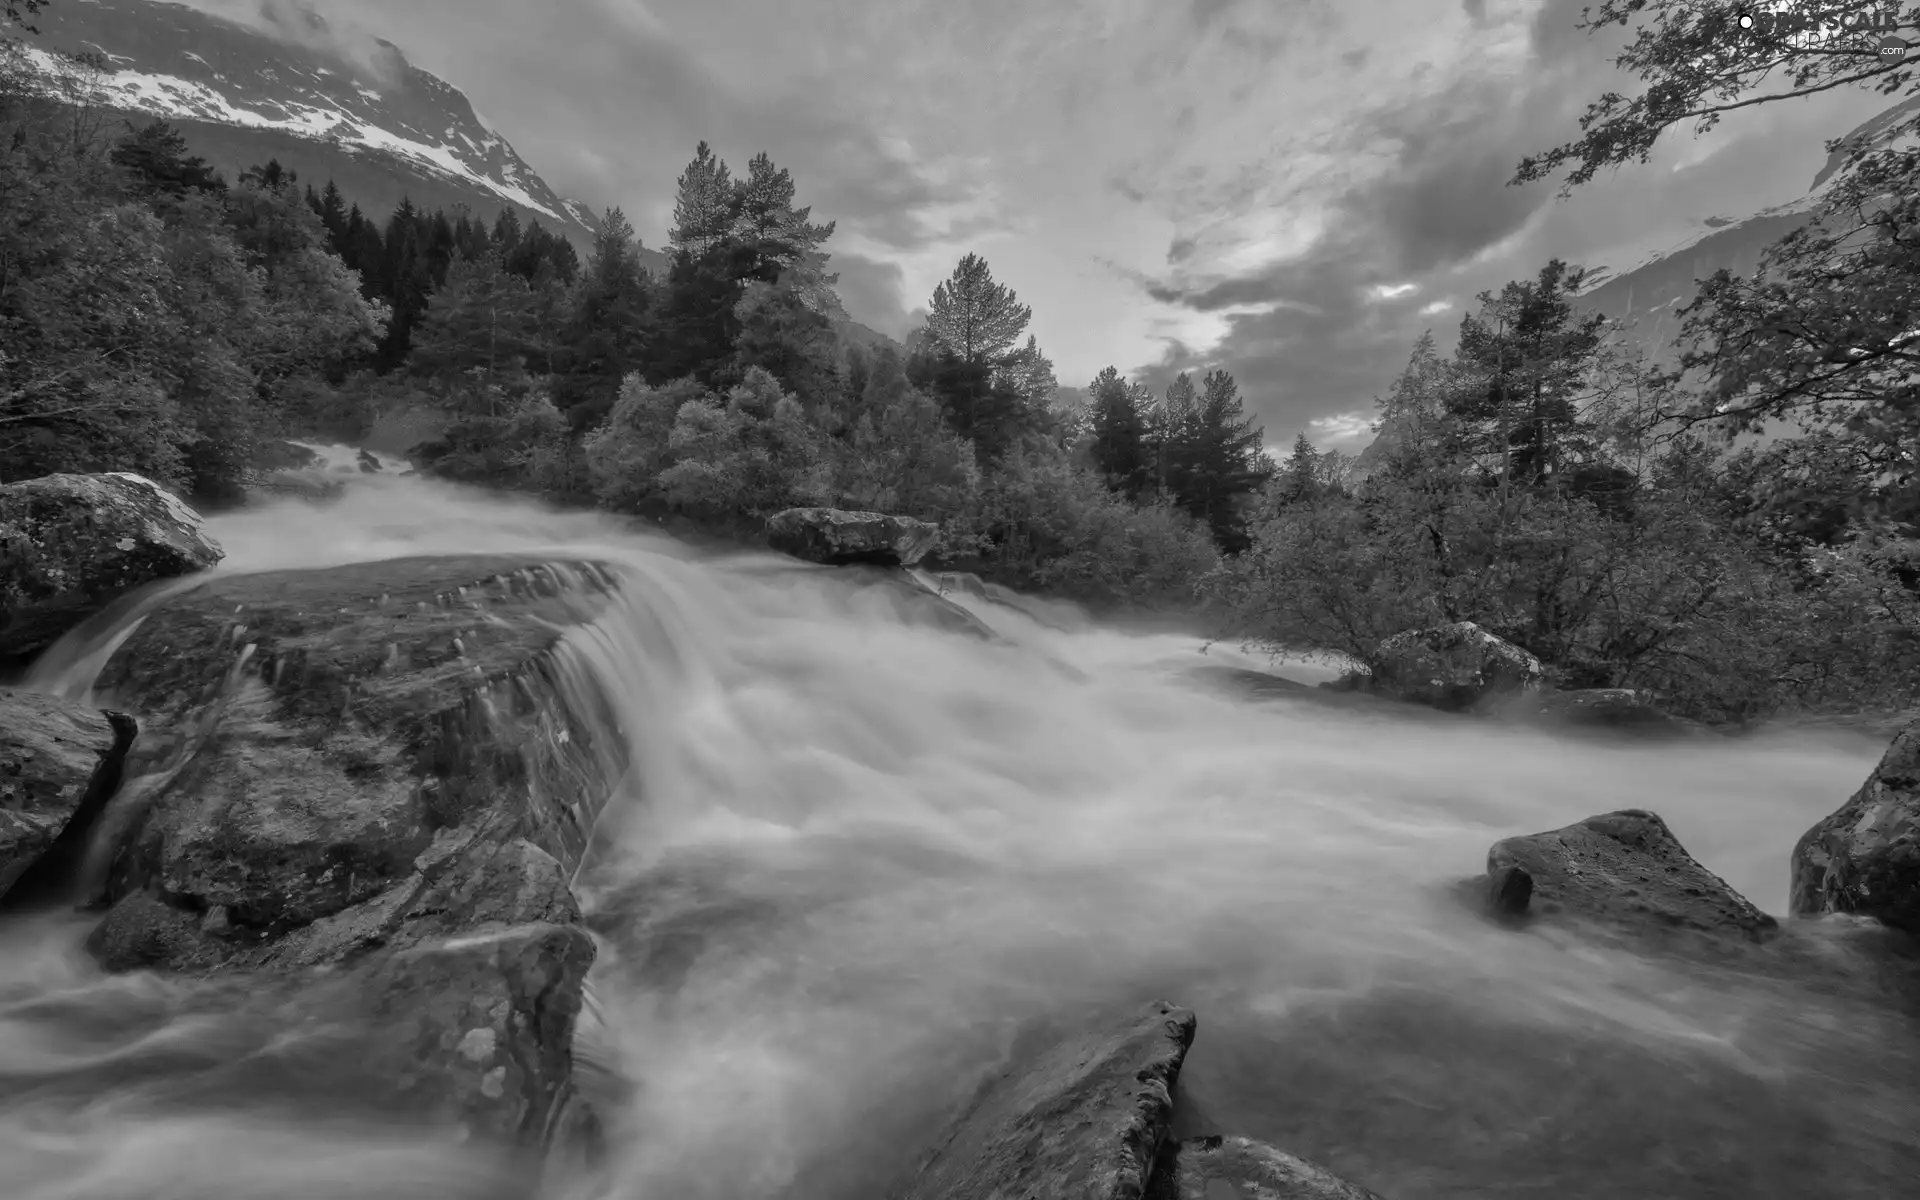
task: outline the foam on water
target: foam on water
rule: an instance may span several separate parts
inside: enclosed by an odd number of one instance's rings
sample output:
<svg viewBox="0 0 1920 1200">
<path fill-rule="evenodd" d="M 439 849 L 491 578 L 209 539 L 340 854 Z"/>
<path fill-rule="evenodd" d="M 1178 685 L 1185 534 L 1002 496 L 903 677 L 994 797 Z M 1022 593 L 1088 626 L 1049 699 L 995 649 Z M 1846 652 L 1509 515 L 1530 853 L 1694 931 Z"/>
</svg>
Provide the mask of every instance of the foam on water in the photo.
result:
<svg viewBox="0 0 1920 1200">
<path fill-rule="evenodd" d="M 1784 909 L 1787 852 L 1801 832 L 1859 785 L 1880 747 L 1841 735 L 1628 746 L 1228 694 L 1198 684 L 1195 667 L 1264 663 L 1196 637 L 1118 632 L 1044 604 L 1027 609 L 950 591 L 1007 639 L 1000 646 L 909 622 L 835 573 L 750 554 L 713 558 L 597 513 L 569 513 L 385 474 L 364 476 L 334 503 L 248 509 L 209 521 L 233 572 L 334 564 L 420 553 L 563 551 L 615 563 L 625 580 L 614 611 L 567 643 L 572 668 L 597 674 L 635 739 L 636 778 L 578 883 L 602 948 L 581 1053 L 629 1081 L 605 1114 L 618 1155 L 594 1198 L 882 1196 L 1025 1023 L 1162 997 L 1197 1009 L 1201 1034 L 1184 1079 L 1180 1119 L 1317 1156 L 1395 1199 L 1464 1195 L 1869 1196 L 1918 1162 L 1913 1035 L 1875 1009 L 1719 970 L 1677 968 L 1565 935 L 1518 935 L 1471 920 L 1436 893 L 1479 867 L 1491 841 L 1627 805 L 1657 809 L 1699 859 L 1771 912 Z M 171 980 L 99 977 L 76 947 L 85 922 L 42 918 L 0 927 L 0 1161 L 25 1163 L 24 1200 L 322 1194 L 328 1179 L 363 1196 L 492 1196 L 473 1151 L 338 1118 L 316 1123 L 182 1104 L 162 1114 L 132 1102 L 148 1080 L 98 1072 L 98 1057 L 169 1028 L 194 1046 L 212 1043 Z M 50 1012 L 85 1010 L 89 1042 L 46 1043 Z M 8 1104 L 6 1080 L 28 1078 L 61 1103 Z M 55 1087 L 63 1061 L 98 1084 Z"/>
</svg>

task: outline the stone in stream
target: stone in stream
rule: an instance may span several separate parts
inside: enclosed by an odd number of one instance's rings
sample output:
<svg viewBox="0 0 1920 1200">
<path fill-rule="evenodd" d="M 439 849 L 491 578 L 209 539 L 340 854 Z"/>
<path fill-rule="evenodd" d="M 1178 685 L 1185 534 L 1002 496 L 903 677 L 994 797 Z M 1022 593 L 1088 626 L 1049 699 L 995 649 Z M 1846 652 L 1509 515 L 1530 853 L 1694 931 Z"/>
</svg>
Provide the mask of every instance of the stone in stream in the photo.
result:
<svg viewBox="0 0 1920 1200">
<path fill-rule="evenodd" d="M 995 1200 L 1018 1197 L 1071 1197 L 1075 1200 L 1141 1200 L 1154 1168 L 1155 1157 L 1170 1130 L 1173 1090 L 1197 1025 L 1193 1012 L 1157 1002 L 1123 1025 L 1067 1038 L 1020 1062 L 981 1088 L 903 1194 L 903 1200 Z"/>
<path fill-rule="evenodd" d="M 1846 913 L 1875 918 L 1893 928 L 1920 935 L 1920 722 L 1914 722 L 1898 733 L 1872 773 L 1852 797 L 1805 833 L 1794 848 L 1791 860 L 1790 911 L 1796 915 Z"/>
<path fill-rule="evenodd" d="M 1464 711 L 1513 693 L 1538 692 L 1544 688 L 1545 669 L 1536 657 L 1467 620 L 1438 626 L 1405 631 L 1383 640 L 1375 651 L 1372 675 L 1363 678 L 1365 690 L 1450 711 Z"/>
<path fill-rule="evenodd" d="M 537 1144 L 568 1093 L 567 1050 L 593 950 L 568 887 L 601 806 L 626 768 L 626 743 L 606 698 L 556 651 L 566 628 L 592 620 L 606 608 L 614 580 L 598 565 L 480 556 L 405 559 L 343 567 L 214 578 L 160 601 L 104 666 L 96 688 L 142 718 L 147 734 L 129 757 L 127 783 L 101 822 L 106 860 L 96 882 L 109 909 L 88 944 L 108 968 L 250 974 L 266 998 L 296 979 L 314 1008 L 339 1021 L 365 1020 L 383 1070 L 427 1111 L 494 1137 Z"/>
<path fill-rule="evenodd" d="M 1211 1136 L 1171 1143 L 1161 1150 L 1145 1200 L 1382 1200 L 1376 1193 L 1347 1182 L 1311 1162 L 1246 1138 Z"/>
<path fill-rule="evenodd" d="M 1485 907 L 1500 916 L 1565 915 L 1641 932 L 1729 935 L 1757 943 L 1778 933 L 1778 923 L 1697 862 L 1656 814 L 1642 810 L 1624 810 L 1591 817 L 1558 830 L 1504 839 L 1489 850 L 1486 875 L 1477 882 Z"/>
<path fill-rule="evenodd" d="M 35 692 L 0 690 L 0 899 L 61 840 L 71 826 L 80 834 L 112 794 L 135 731 L 132 719 Z"/>
<path fill-rule="evenodd" d="M 189 575 L 214 567 L 224 555 L 220 545 L 204 532 L 198 514 L 153 482 L 133 473 L 55 474 L 0 486 L 0 660 L 24 662 L 120 596 L 154 581 Z"/>
<path fill-rule="evenodd" d="M 767 520 L 768 544 L 777 551 L 810 562 L 826 565 L 864 564 L 899 567 L 914 566 L 935 544 L 940 533 L 937 525 L 915 519 L 872 512 L 852 511 L 821 507 L 804 507 L 783 510 Z"/>
</svg>

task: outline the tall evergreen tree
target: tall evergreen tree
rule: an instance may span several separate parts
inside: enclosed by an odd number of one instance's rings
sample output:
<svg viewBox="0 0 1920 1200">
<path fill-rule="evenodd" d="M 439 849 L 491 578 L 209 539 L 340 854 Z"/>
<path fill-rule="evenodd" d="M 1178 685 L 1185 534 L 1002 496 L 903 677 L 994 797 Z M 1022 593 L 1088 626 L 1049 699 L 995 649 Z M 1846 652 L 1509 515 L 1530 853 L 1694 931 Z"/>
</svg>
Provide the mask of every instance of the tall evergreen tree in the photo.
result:
<svg viewBox="0 0 1920 1200">
<path fill-rule="evenodd" d="M 538 297 L 525 279 L 504 270 L 496 253 L 489 252 L 478 259 L 456 258 L 442 287 L 435 292 L 412 337 L 410 364 L 415 370 L 446 384 L 469 377 L 490 414 L 500 385 L 528 359 L 542 356 Z"/>
<path fill-rule="evenodd" d="M 695 157 L 680 176 L 672 226 L 668 236 L 672 249 L 698 258 L 714 248 L 731 233 L 735 215 L 735 195 L 733 181 L 727 165 L 716 157 L 703 139 L 697 146 Z"/>
<path fill-rule="evenodd" d="M 163 121 L 156 121 L 143 126 L 129 126 L 129 132 L 115 143 L 110 156 L 113 162 L 130 173 L 143 189 L 182 198 L 192 192 L 217 193 L 226 191 L 226 184 L 219 174 L 201 158 L 190 153 L 186 139 L 175 126 Z"/>
<path fill-rule="evenodd" d="M 1264 434 L 1254 418 L 1247 416 L 1234 379 L 1225 369 L 1214 369 L 1202 378 L 1187 464 L 1192 473 L 1178 502 L 1192 515 L 1208 525 L 1222 549 L 1233 554 L 1247 546 L 1243 509 L 1244 501 L 1270 476 L 1270 466 L 1263 453 Z"/>
<path fill-rule="evenodd" d="M 750 159 L 747 177 L 734 181 L 730 237 L 746 249 L 749 276 L 767 282 L 776 282 L 783 273 L 817 258 L 814 267 L 817 271 L 826 259 L 819 248 L 834 232 L 835 222 L 816 225 L 809 222 L 810 206 L 795 208 L 796 187 L 786 168 L 776 168 L 769 156 L 763 151 Z M 831 285 L 835 277 L 827 276 L 823 281 Z"/>
<path fill-rule="evenodd" d="M 987 261 L 972 252 L 963 257 L 948 280 L 938 285 L 932 297 L 926 327 L 929 338 L 964 362 L 997 368 L 1007 361 L 1031 320 L 1032 308 L 1019 304 L 1015 292 L 994 280 Z"/>
<path fill-rule="evenodd" d="M 1566 465 L 1569 452 L 1579 452 L 1580 424 L 1577 397 L 1603 341 L 1605 318 L 1600 315 L 1577 316 L 1571 302 L 1582 281 L 1582 273 L 1556 258 L 1543 267 L 1536 280 L 1509 282 L 1498 295 L 1482 293 L 1480 313 L 1463 318 L 1457 360 L 1462 366 L 1485 377 L 1485 390 L 1457 394 L 1453 411 L 1482 429 L 1487 451 L 1500 457 L 1502 477 L 1528 486 L 1543 483 Z"/>
<path fill-rule="evenodd" d="M 605 213 L 595 237 L 594 249 L 580 280 L 578 298 L 567 335 L 569 383 L 563 394 L 564 407 L 577 410 L 573 415 L 579 428 L 596 424 L 610 411 L 622 380 L 628 373 L 643 371 L 652 330 L 652 281 L 639 259 L 640 242 L 622 211 L 615 207 Z"/>
<path fill-rule="evenodd" d="M 1139 411 L 1136 391 L 1113 366 L 1101 370 L 1089 386 L 1091 455 L 1094 466 L 1110 488 L 1136 498 L 1144 494 L 1149 484 L 1150 464 L 1144 415 Z"/>
</svg>

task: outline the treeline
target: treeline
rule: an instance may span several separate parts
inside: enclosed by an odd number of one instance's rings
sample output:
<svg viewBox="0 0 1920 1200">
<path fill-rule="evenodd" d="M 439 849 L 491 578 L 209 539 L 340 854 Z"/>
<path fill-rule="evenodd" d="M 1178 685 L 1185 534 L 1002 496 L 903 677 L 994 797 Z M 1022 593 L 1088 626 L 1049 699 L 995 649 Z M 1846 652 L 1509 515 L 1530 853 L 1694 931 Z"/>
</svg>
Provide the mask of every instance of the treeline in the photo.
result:
<svg viewBox="0 0 1920 1200">
<path fill-rule="evenodd" d="M 1673 712 L 1714 722 L 1747 722 L 1785 711 L 1900 709 L 1920 701 L 1920 504 L 1910 471 L 1861 473 L 1862 460 L 1837 450 L 1872 430 L 1842 417 L 1769 444 L 1731 448 L 1692 378 L 1647 369 L 1597 318 L 1577 316 L 1571 300 L 1581 274 L 1555 260 L 1534 279 L 1509 284 L 1463 321 L 1457 352 L 1443 359 L 1428 335 L 1381 406 L 1379 436 L 1366 474 L 1300 440 L 1267 491 L 1250 549 L 1213 572 L 1202 586 L 1227 607 L 1231 627 L 1278 651 L 1323 647 L 1368 662 L 1381 639 L 1407 628 L 1468 619 L 1540 656 L 1563 686 L 1645 688 Z"/>
<path fill-rule="evenodd" d="M 364 436 L 378 412 L 423 406 L 453 418 L 442 436 L 420 449 L 427 470 L 451 478 L 728 525 L 804 502 L 887 509 L 942 522 L 941 558 L 1015 583 L 1115 601 L 1191 597 L 1193 581 L 1244 540 L 1246 506 L 1270 467 L 1230 377 L 1219 371 L 1152 399 L 1110 370 L 1093 382 L 1090 411 L 1060 409 L 1052 366 L 1027 328 L 1032 313 L 971 254 L 931 298 L 929 323 L 901 350 L 848 337 L 823 248 L 834 226 L 812 221 L 789 173 L 759 153 L 739 177 L 703 143 L 681 177 L 664 275 L 643 268 L 640 243 L 619 209 L 609 210 L 587 255 L 541 227 L 401 206 L 381 219 L 364 213 L 330 183 L 318 189 L 271 162 L 226 182 L 166 123 L 129 124 L 95 103 L 97 61 L 76 57 L 52 93 L 13 44 L 0 61 L 5 276 L 0 278 L 0 474 L 9 479 L 59 470 L 136 469 L 214 502 L 240 496 L 262 440 L 291 435 Z M 1139 452 L 1153 459 L 1145 474 L 1126 465 Z"/>
<path fill-rule="evenodd" d="M 1272 486 L 1250 550 L 1212 574 L 1205 586 L 1231 608 L 1235 625 L 1277 649 L 1324 646 L 1368 660 L 1381 636 L 1440 620 L 1471 619 L 1542 657 L 1565 684 L 1648 688 L 1675 711 L 1712 720 L 1748 721 L 1787 711 L 1912 710 L 1920 701 L 1920 251 L 1920 114 L 1907 105 L 1866 139 L 1835 144 L 1844 162 L 1809 223 L 1772 245 L 1750 277 L 1718 271 L 1683 310 L 1676 366 L 1659 371 L 1633 359 L 1604 322 L 1575 315 L 1581 273 L 1559 262 L 1481 299 L 1448 359 L 1425 339 L 1382 406 L 1371 470 L 1358 476 L 1300 443 Z M 1899 61 L 1757 34 L 1730 35 L 1722 12 L 1670 0 L 1604 0 L 1584 27 L 1639 26 L 1618 64 L 1648 85 L 1638 97 L 1609 93 L 1590 104 L 1578 140 L 1521 161 L 1515 183 L 1563 177 L 1574 188 L 1606 168 L 1643 160 L 1658 136 L 1730 107 L 1784 102 L 1847 85 L 1918 95 L 1920 83 Z M 1714 46 L 1715 71 L 1697 70 L 1702 45 Z"/>
</svg>

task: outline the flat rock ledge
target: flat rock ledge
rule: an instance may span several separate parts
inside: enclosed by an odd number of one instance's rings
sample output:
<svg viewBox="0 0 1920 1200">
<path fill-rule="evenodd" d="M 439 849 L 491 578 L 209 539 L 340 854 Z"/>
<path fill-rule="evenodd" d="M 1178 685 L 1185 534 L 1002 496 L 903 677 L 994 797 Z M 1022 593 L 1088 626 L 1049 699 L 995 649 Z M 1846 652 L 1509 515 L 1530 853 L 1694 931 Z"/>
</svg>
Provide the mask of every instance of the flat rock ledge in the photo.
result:
<svg viewBox="0 0 1920 1200">
<path fill-rule="evenodd" d="M 88 946 L 105 967 L 249 978 L 266 1006 L 298 996 L 301 1013 L 362 1029 L 367 1053 L 412 1111 L 498 1141 L 542 1149 L 574 1102 L 570 1044 L 594 950 L 569 887 L 601 807 L 627 769 L 627 743 L 608 698 L 564 643 L 565 630 L 598 618 L 618 581 L 600 564 L 479 556 L 405 559 L 328 569 L 213 578 L 161 600 L 104 666 L 95 689 L 143 722 L 121 790 L 103 815 L 81 883 L 94 903 L 108 907 Z"/>
</svg>

